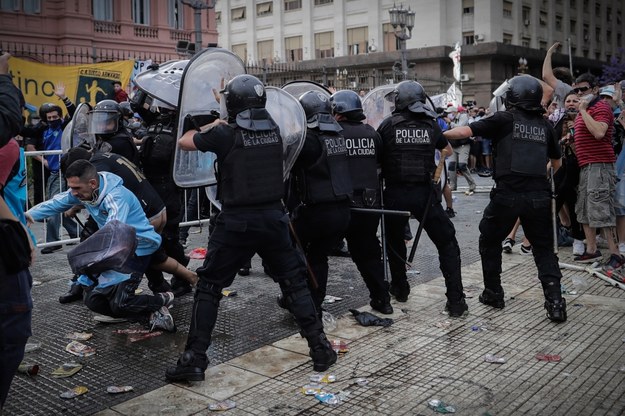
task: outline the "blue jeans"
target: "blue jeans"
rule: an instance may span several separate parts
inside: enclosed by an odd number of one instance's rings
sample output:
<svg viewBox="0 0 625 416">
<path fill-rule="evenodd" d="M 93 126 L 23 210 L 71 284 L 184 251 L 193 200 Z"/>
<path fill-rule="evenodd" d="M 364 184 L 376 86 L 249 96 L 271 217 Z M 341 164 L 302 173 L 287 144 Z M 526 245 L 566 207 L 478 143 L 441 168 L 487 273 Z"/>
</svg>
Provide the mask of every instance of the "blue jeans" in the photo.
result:
<svg viewBox="0 0 625 416">
<path fill-rule="evenodd" d="M 58 214 L 48 218 L 46 226 L 46 242 L 60 241 L 60 229 L 59 229 L 61 222 L 71 238 L 76 238 L 78 235 L 76 223 L 62 214 Z M 48 200 L 61 192 L 61 178 L 58 172 L 52 172 L 48 178 L 46 195 Z M 64 178 L 63 180 L 63 186 L 64 190 L 68 189 Z"/>
<path fill-rule="evenodd" d="M 27 268 L 16 274 L 8 275 L 0 277 L 0 409 L 2 408 L 6 400 L 11 382 L 24 356 L 24 347 L 31 333 L 31 319 L 32 301 L 31 296 L 32 278 Z"/>
</svg>

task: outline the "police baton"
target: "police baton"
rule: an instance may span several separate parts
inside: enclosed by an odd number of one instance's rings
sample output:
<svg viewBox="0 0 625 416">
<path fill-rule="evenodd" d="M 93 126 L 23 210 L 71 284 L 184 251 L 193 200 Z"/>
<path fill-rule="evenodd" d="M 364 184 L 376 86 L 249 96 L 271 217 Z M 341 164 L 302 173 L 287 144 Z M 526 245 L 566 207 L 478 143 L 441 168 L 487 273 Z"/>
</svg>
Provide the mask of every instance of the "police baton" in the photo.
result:
<svg viewBox="0 0 625 416">
<path fill-rule="evenodd" d="M 411 267 L 416 251 L 424 226 L 429 210 L 432 200 L 433 196 L 436 192 L 436 186 L 439 186 L 440 182 L 440 178 L 442 173 L 445 162 L 445 159 L 447 155 L 446 147 L 445 149 L 441 150 L 441 154 L 440 159 L 432 179 L 432 189 L 430 193 L 425 207 L 423 216 L 420 220 L 416 235 L 415 236 L 413 245 L 411 249 L 410 254 L 408 258 L 408 266 Z"/>
<path fill-rule="evenodd" d="M 556 195 L 555 191 L 554 170 L 552 166 L 549 169 L 550 178 L 551 182 L 551 205 L 552 217 L 553 239 L 553 250 L 554 254 L 558 254 L 558 249 L 557 228 L 557 222 L 556 218 L 557 214 L 556 209 Z"/>
</svg>

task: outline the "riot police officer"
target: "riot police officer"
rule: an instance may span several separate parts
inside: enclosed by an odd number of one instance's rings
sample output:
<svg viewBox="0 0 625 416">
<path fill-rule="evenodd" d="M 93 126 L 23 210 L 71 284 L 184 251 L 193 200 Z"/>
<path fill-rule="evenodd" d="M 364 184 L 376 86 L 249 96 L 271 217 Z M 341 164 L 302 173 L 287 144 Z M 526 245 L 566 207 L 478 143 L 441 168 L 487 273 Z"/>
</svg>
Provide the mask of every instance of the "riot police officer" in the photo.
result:
<svg viewBox="0 0 625 416">
<path fill-rule="evenodd" d="M 495 187 L 491 192 L 491 201 L 484 211 L 480 226 L 479 250 L 481 257 L 485 290 L 479 298 L 480 303 L 501 309 L 505 306 L 504 293 L 501 283 L 501 242 L 513 226 L 517 218 L 520 218 L 527 238 L 531 241 L 539 278 L 542 284 L 548 318 L 557 322 L 567 321 L 566 302 L 561 295 L 561 274 L 553 247 L 552 220 L 550 210 L 550 187 L 547 177 L 547 160 L 551 160 L 551 166 L 556 170 L 560 165 L 561 154 L 556 133 L 548 121 L 541 116 L 544 111 L 541 102 L 543 92 L 540 83 L 530 76 L 516 76 L 510 80 L 505 96 L 506 111 L 499 111 L 489 117 L 473 123 L 469 126 L 455 128 L 444 133 L 446 138 L 455 139 L 466 133 L 471 136 L 492 137 L 494 147 L 494 171 Z"/>
<path fill-rule="evenodd" d="M 317 288 L 311 287 L 318 312 L 321 313 L 321 306 L 326 294 L 328 274 L 328 254 L 343 238 L 348 227 L 350 216 L 350 203 L 352 195 L 352 185 L 347 158 L 347 150 L 341 127 L 332 116 L 329 97 L 318 91 L 309 91 L 300 96 L 299 101 L 305 112 L 307 120 L 307 129 L 305 142 L 293 168 L 297 191 L 302 204 L 295 208 L 293 215 L 293 226 L 305 253 L 313 276 L 317 283 Z"/>
<path fill-rule="evenodd" d="M 386 98 L 393 102 L 395 107 L 392 114 L 381 122 L 378 131 L 383 141 L 382 162 L 382 174 L 385 179 L 384 199 L 386 208 L 390 209 L 410 211 L 417 219 L 424 222 L 424 229 L 438 250 L 440 265 L 447 289 L 447 298 L 446 309 L 451 317 L 461 317 L 467 309 L 461 278 L 460 251 L 455 235 L 455 228 L 443 209 L 438 199 L 429 197 L 433 191 L 432 176 L 435 170 L 434 157 L 435 149 L 451 151 L 451 147 L 444 137 L 435 119 L 436 113 L 426 106 L 426 94 L 422 86 L 414 81 L 402 81 Z M 389 250 L 389 261 L 392 277 L 390 293 L 394 295 L 397 301 L 405 302 L 410 292 L 410 287 L 406 277 L 406 246 L 404 240 L 404 232 L 408 219 L 404 217 L 390 216 L 386 220 L 386 233 Z M 424 218 L 427 200 L 430 205 Z"/>
<path fill-rule="evenodd" d="M 378 160 L 381 148 L 381 138 L 374 128 L 362 122 L 366 118 L 363 112 L 361 99 L 356 92 L 349 90 L 343 90 L 335 93 L 331 96 L 331 104 L 333 115 L 343 129 L 342 133 L 346 144 L 350 174 L 353 185 L 353 192 L 352 207 L 363 208 L 381 208 L 380 189 L 378 175 Z M 351 212 L 351 217 L 347 231 L 346 236 L 351 256 L 359 271 L 369 291 L 371 307 L 384 314 L 389 314 L 393 313 L 381 256 L 380 242 L 376 235 L 380 219 L 379 214 Z"/>
<path fill-rule="evenodd" d="M 146 109 L 143 101 L 148 97 L 142 93 L 134 97 L 131 104 L 147 124 L 146 134 L 143 136 L 139 154 L 143 171 L 147 179 L 157 192 L 165 204 L 167 215 L 167 222 L 161 234 L 163 239 L 162 246 L 167 254 L 186 267 L 190 260 L 185 254 L 180 241 L 180 221 L 182 217 L 182 189 L 175 184 L 172 173 L 173 169 L 173 160 L 176 143 L 175 134 L 176 109 L 168 108 L 164 104 L 157 108 Z M 192 291 L 189 283 L 174 276 L 171 282 L 172 289 L 177 296 L 181 296 Z M 151 269 L 145 272 L 150 279 L 162 280 L 162 272 Z"/>
<path fill-rule="evenodd" d="M 114 153 L 124 157 L 137 165 L 139 162 L 137 149 L 130 134 L 124 126 L 124 121 L 122 113 L 122 109 L 116 101 L 108 99 L 98 102 L 94 108 L 90 113 L 90 132 L 96 135 L 97 142 L 96 146 L 100 151 Z"/>
<path fill-rule="evenodd" d="M 179 145 L 186 150 L 210 151 L 216 154 L 219 167 L 217 177 L 222 210 L 218 217 L 207 247 L 207 257 L 198 272 L 200 278 L 195 295 L 190 329 L 185 349 L 176 366 L 165 371 L 168 381 L 204 381 L 204 372 L 208 364 L 206 352 L 209 347 L 223 288 L 231 285 L 238 270 L 254 253 L 258 253 L 272 271 L 272 276 L 279 284 L 287 304 L 309 345 L 315 371 L 325 371 L 335 362 L 337 357 L 326 337 L 306 283 L 306 271 L 300 256 L 296 252 L 289 237 L 288 218 L 281 201 L 284 192 L 283 175 L 283 146 L 277 125 L 265 108 L 267 96 L 262 82 L 252 75 L 237 75 L 228 82 L 223 92 L 229 122 L 219 119 L 203 127 L 201 132 L 190 130 L 179 139 Z"/>
</svg>

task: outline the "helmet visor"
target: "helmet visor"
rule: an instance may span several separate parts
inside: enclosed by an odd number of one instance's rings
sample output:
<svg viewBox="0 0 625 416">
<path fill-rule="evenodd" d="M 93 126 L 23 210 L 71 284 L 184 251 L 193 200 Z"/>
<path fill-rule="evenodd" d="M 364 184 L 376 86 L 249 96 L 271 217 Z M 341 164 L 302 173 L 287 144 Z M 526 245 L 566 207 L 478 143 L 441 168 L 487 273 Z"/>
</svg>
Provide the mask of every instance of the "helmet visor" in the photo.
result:
<svg viewBox="0 0 625 416">
<path fill-rule="evenodd" d="M 99 135 L 107 134 L 111 134 L 116 132 L 118 128 L 118 123 L 119 113 L 113 112 L 99 112 L 93 111 L 90 116 L 90 124 L 89 133 Z"/>
</svg>

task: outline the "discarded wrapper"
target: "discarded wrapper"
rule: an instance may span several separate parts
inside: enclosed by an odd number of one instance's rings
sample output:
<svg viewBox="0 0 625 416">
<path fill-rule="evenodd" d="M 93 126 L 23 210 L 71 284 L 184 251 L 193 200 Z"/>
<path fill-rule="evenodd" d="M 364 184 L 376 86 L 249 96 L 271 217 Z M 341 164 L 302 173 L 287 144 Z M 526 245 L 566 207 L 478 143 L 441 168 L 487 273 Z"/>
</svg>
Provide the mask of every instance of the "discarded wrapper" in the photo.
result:
<svg viewBox="0 0 625 416">
<path fill-rule="evenodd" d="M 237 295 L 237 291 L 233 290 L 227 290 L 225 289 L 221 292 L 224 297 L 232 297 Z"/>
<path fill-rule="evenodd" d="M 206 256 L 207 250 L 208 249 L 204 248 L 199 247 L 201 248 L 196 248 L 190 251 L 188 255 L 192 259 L 204 259 Z"/>
<path fill-rule="evenodd" d="M 35 376 L 38 374 L 39 370 L 39 365 L 35 364 L 34 365 L 30 364 L 22 363 L 18 366 L 18 372 L 24 374 L 31 376 Z"/>
<path fill-rule="evenodd" d="M 343 298 L 329 295 L 326 295 L 323 301 L 323 303 L 329 304 L 332 303 L 343 300 Z"/>
<path fill-rule="evenodd" d="M 495 355 L 491 354 L 486 354 L 484 357 L 484 361 L 489 363 L 504 364 L 506 361 L 507 360 L 503 357 L 499 357 Z"/>
<path fill-rule="evenodd" d="M 357 378 L 355 381 L 357 385 L 362 386 L 367 386 L 365 385 L 369 384 L 369 380 L 365 378 Z"/>
<path fill-rule="evenodd" d="M 95 348 L 88 346 L 77 341 L 72 341 L 66 346 L 65 350 L 70 353 L 77 356 L 82 357 L 86 357 L 94 355 L 96 351 Z"/>
<path fill-rule="evenodd" d="M 72 376 L 81 370 L 83 367 L 80 363 L 70 362 L 69 363 L 65 363 L 60 367 L 56 369 L 51 372 L 51 376 L 57 378 L 64 378 Z"/>
<path fill-rule="evenodd" d="M 236 407 L 236 403 L 234 401 L 230 400 L 225 400 L 223 401 L 209 404 L 208 409 L 212 411 L 225 411 Z"/>
<path fill-rule="evenodd" d="M 303 386 L 302 386 L 301 390 L 303 394 L 308 395 L 315 395 L 320 392 L 322 391 L 323 387 L 322 385 L 314 383 L 310 383 L 312 384 L 307 384 Z"/>
<path fill-rule="evenodd" d="M 164 333 L 161 331 L 153 331 L 155 332 L 144 333 L 138 334 L 128 335 L 128 341 L 131 342 L 135 342 L 150 338 L 151 338 L 162 335 Z"/>
<path fill-rule="evenodd" d="M 329 405 L 336 405 L 340 404 L 341 399 L 336 395 L 332 393 L 324 392 L 320 392 L 316 394 L 315 393 L 315 398 L 321 402 L 322 403 Z"/>
<path fill-rule="evenodd" d="M 343 354 L 348 352 L 349 351 L 349 347 L 347 343 L 345 341 L 341 340 L 331 340 L 331 345 L 333 349 L 336 353 Z"/>
<path fill-rule="evenodd" d="M 540 361 L 554 362 L 558 362 L 561 361 L 561 357 L 558 355 L 545 354 L 539 353 L 540 354 L 536 354 L 535 358 Z"/>
<path fill-rule="evenodd" d="M 331 374 L 314 374 L 310 376 L 310 381 L 314 383 L 326 383 L 326 384 L 335 382 L 336 380 L 336 376 Z"/>
<path fill-rule="evenodd" d="M 129 392 L 134 390 L 135 389 L 131 386 L 108 386 L 107 389 L 107 393 L 112 394 L 116 394 Z"/>
<path fill-rule="evenodd" d="M 60 394 L 60 397 L 64 399 L 71 399 L 86 393 L 89 391 L 87 387 L 83 386 L 78 386 Z"/>
<path fill-rule="evenodd" d="M 135 289 L 135 295 L 139 295 L 139 294 L 143 293 L 143 289 L 139 288 Z"/>
<path fill-rule="evenodd" d="M 434 399 L 428 401 L 428 407 L 429 407 L 433 410 L 438 413 L 455 413 L 456 409 L 452 406 L 447 404 L 440 400 Z"/>
<path fill-rule="evenodd" d="M 39 342 L 34 342 L 30 343 L 30 342 L 25 344 L 25 353 L 29 353 L 37 350 L 41 348 L 41 343 Z"/>
<path fill-rule="evenodd" d="M 448 329 L 450 328 L 452 324 L 451 321 L 446 320 L 444 321 L 438 322 L 434 324 L 435 327 L 443 329 Z"/>
<path fill-rule="evenodd" d="M 80 332 L 74 332 L 67 334 L 66 337 L 71 340 L 84 341 L 89 340 L 93 335 L 92 333 Z"/>
<path fill-rule="evenodd" d="M 116 330 L 111 331 L 116 334 L 145 334 L 150 333 L 150 330 L 146 329 L 120 329 Z"/>
</svg>

